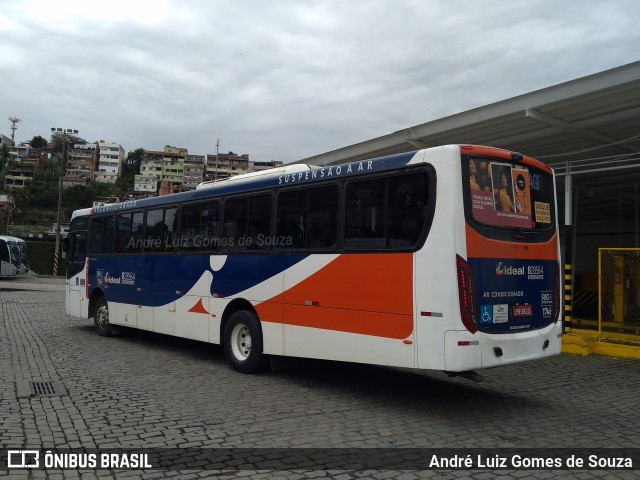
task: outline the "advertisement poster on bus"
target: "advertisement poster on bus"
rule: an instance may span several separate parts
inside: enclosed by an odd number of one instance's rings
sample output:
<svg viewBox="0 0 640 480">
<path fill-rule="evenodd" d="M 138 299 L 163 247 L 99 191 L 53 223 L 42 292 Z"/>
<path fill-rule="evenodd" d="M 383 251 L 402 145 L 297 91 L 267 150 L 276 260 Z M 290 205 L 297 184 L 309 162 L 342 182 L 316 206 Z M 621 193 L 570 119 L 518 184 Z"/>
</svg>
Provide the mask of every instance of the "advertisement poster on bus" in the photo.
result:
<svg viewBox="0 0 640 480">
<path fill-rule="evenodd" d="M 473 218 L 478 221 L 490 225 L 519 228 L 533 228 L 529 171 L 506 163 L 488 162 L 483 160 L 469 159 L 469 175 Z"/>
</svg>

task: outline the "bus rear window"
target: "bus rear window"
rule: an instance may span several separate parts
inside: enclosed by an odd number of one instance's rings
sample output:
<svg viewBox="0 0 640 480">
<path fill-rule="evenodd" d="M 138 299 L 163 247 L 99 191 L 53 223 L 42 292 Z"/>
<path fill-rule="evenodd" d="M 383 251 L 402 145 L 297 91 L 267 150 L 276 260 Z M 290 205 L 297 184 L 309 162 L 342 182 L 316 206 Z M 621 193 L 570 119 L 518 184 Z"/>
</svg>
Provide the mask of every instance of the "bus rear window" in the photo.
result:
<svg viewBox="0 0 640 480">
<path fill-rule="evenodd" d="M 463 158 L 465 170 L 465 188 L 469 189 L 470 210 L 473 220 L 479 223 L 490 226 L 521 229 L 543 230 L 551 227 L 554 221 L 552 214 L 554 208 L 553 180 L 551 174 L 532 168 L 520 163 L 508 163 L 501 159 L 468 156 Z"/>
</svg>

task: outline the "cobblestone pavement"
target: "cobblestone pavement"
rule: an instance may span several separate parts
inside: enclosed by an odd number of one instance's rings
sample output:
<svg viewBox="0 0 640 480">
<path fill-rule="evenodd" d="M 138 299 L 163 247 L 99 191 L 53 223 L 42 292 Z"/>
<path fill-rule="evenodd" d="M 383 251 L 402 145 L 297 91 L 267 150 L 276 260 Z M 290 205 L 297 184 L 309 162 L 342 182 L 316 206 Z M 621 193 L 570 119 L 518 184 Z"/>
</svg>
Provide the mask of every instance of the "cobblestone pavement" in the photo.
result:
<svg viewBox="0 0 640 480">
<path fill-rule="evenodd" d="M 640 448 L 640 362 L 603 357 L 560 356 L 542 361 L 510 366 L 484 372 L 487 382 L 476 383 L 439 372 L 418 373 L 404 370 L 308 360 L 296 368 L 255 375 L 238 375 L 226 365 L 221 347 L 144 332 L 130 331 L 119 337 L 103 338 L 94 333 L 91 321 L 65 316 L 63 292 L 20 289 L 18 283 L 0 282 L 0 448 L 68 449 L 151 448 L 318 448 L 371 448 L 375 452 L 387 452 L 389 448 L 601 448 Z M 639 471 L 487 470 L 337 470 L 275 470 L 216 472 L 201 470 L 195 462 L 186 470 L 115 471 L 111 470 L 0 470 L 0 476 L 15 478 L 336 478 L 342 480 L 362 478 L 410 480 L 416 478 L 456 479 L 639 478 Z M 27 381 L 52 381 L 58 394 L 49 396 L 23 394 Z"/>
</svg>

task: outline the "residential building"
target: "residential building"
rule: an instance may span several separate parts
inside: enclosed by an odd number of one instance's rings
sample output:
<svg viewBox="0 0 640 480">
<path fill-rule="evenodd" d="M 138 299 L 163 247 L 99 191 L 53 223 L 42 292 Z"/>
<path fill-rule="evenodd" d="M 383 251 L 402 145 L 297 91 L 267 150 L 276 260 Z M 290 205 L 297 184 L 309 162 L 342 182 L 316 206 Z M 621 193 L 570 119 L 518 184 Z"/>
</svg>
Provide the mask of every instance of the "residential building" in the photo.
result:
<svg viewBox="0 0 640 480">
<path fill-rule="evenodd" d="M 210 154 L 207 155 L 207 164 L 205 174 L 205 181 L 218 180 L 241 174 L 249 173 L 249 154 L 244 154 L 240 155 L 230 152 L 227 154 L 220 154 L 216 155 Z"/>
<path fill-rule="evenodd" d="M 134 195 L 139 196 L 152 196 L 158 194 L 158 185 L 161 179 L 162 173 L 162 161 L 164 152 L 152 151 L 147 151 L 145 150 L 142 157 L 140 165 L 140 173 L 135 175 L 134 186 Z"/>
<path fill-rule="evenodd" d="M 147 176 L 136 174 L 134 182 L 134 195 L 139 196 L 154 196 L 158 193 L 158 189 L 159 177 L 151 176 Z"/>
<path fill-rule="evenodd" d="M 11 147 L 10 154 L 16 162 L 20 162 L 29 155 L 31 148 L 27 143 L 22 145 L 16 146 Z"/>
<path fill-rule="evenodd" d="M 67 186 L 78 184 L 86 185 L 87 180 L 92 180 L 95 175 L 98 151 L 98 144 L 94 143 L 89 143 L 85 144 L 77 144 L 67 152 L 67 168 L 63 184 Z"/>
<path fill-rule="evenodd" d="M 164 147 L 162 162 L 162 172 L 159 193 L 159 195 L 163 195 L 182 191 L 183 176 L 184 170 L 184 163 L 188 153 L 187 149 L 169 146 Z"/>
<path fill-rule="evenodd" d="M 10 161 L 8 166 L 4 181 L 4 191 L 10 191 L 18 188 L 22 188 L 33 180 L 34 170 L 31 165 L 24 165 L 18 162 Z"/>
<path fill-rule="evenodd" d="M 249 162 L 251 163 L 250 167 L 250 171 L 254 172 L 259 171 L 266 170 L 283 166 L 283 162 L 279 161 L 264 161 L 262 162 Z"/>
<path fill-rule="evenodd" d="M 49 152 L 45 149 L 30 149 L 28 156 L 24 157 L 20 163 L 26 167 L 27 165 L 32 169 L 34 174 L 41 172 L 43 170 L 43 166 L 49 157 Z"/>
<path fill-rule="evenodd" d="M 100 140 L 97 144 L 98 150 L 98 170 L 95 175 L 95 181 L 103 183 L 115 183 L 121 174 L 122 172 L 122 167 L 125 157 L 124 148 L 119 144 L 112 142 L 105 142 L 104 140 Z"/>
<path fill-rule="evenodd" d="M 188 155 L 184 163 L 182 191 L 193 190 L 203 181 L 206 161 L 206 157 L 203 155 Z"/>
</svg>

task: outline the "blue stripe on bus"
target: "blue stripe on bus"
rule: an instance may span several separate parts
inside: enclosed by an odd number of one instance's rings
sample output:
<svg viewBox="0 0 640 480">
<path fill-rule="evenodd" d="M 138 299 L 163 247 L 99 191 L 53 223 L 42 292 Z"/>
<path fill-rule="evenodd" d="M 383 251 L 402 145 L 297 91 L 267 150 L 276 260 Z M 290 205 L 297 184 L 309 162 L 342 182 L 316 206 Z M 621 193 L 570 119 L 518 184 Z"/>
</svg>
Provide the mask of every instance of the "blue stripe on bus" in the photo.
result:
<svg viewBox="0 0 640 480">
<path fill-rule="evenodd" d="M 504 333 L 542 328 L 552 322 L 557 272 L 557 260 L 547 260 L 480 258 L 468 258 L 472 270 L 479 317 L 479 330 L 488 333 Z M 493 314 L 500 309 L 498 314 Z"/>
<path fill-rule="evenodd" d="M 98 287 L 102 287 L 108 300 L 153 307 L 165 305 L 181 297 L 192 288 L 205 271 L 212 272 L 213 280 L 210 294 L 222 297 L 229 297 L 255 286 L 293 266 L 308 256 L 307 254 L 253 255 L 229 255 L 221 270 L 211 271 L 210 255 L 130 256 L 98 257 L 90 262 L 89 283 Z"/>
</svg>

